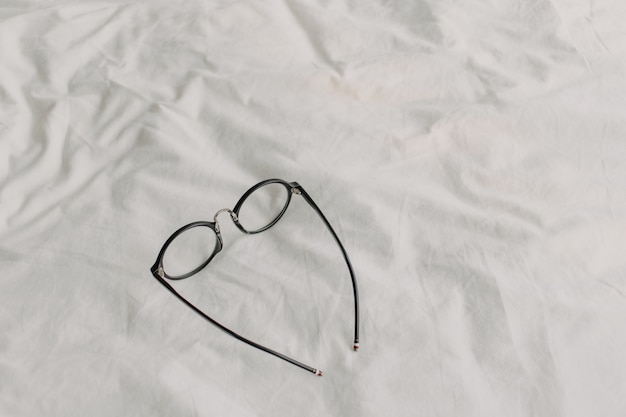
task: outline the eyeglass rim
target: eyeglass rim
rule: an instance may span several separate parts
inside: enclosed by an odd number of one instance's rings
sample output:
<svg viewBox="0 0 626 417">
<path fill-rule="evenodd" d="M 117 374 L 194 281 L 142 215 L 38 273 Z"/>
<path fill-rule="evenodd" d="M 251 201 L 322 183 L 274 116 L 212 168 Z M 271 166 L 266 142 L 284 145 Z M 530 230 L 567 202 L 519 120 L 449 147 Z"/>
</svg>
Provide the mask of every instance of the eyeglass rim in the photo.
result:
<svg viewBox="0 0 626 417">
<path fill-rule="evenodd" d="M 196 221 L 181 227 L 177 230 L 166 240 L 161 249 L 154 267 L 157 269 L 160 268 L 164 277 L 171 280 L 181 280 L 192 276 L 204 269 L 223 248 L 223 240 L 215 222 L 203 221 Z M 235 215 L 233 221 L 237 228 L 244 233 L 250 235 L 260 233 L 267 230 L 276 224 L 284 215 L 291 201 L 292 193 L 293 189 L 299 187 L 299 184 L 294 182 L 290 183 L 283 180 L 274 178 L 265 180 L 258 183 L 249 188 L 240 198 L 232 210 Z M 210 228 L 216 235 L 216 244 L 214 249 L 210 256 L 197 267 L 189 272 L 179 275 L 171 275 L 167 273 L 164 264 L 164 255 L 171 243 L 179 236 L 186 231 L 193 228 L 202 226 Z M 239 221 L 239 214 L 240 210 L 247 198 L 251 196 L 258 189 L 273 183 L 279 184 L 285 187 L 287 194 L 287 199 L 284 206 L 278 215 L 267 225 L 259 229 L 251 231 L 246 229 Z"/>
<path fill-rule="evenodd" d="M 183 226 L 177 230 L 166 240 L 161 249 L 157 258 L 157 262 L 155 264 L 158 268 L 162 268 L 163 276 L 171 280 L 181 280 L 189 277 L 197 273 L 208 265 L 211 261 L 223 248 L 223 243 L 221 234 L 216 231 L 216 222 L 200 221 L 196 221 Z M 216 236 L 216 241 L 214 249 L 210 256 L 197 267 L 191 271 L 180 275 L 171 275 L 167 273 L 164 263 L 164 257 L 167 250 L 171 243 L 179 236 L 188 230 L 197 227 L 206 227 L 212 230 L 212 231 Z"/>
<path fill-rule="evenodd" d="M 232 210 L 236 214 L 236 219 L 234 222 L 237 228 L 245 234 L 256 234 L 267 230 L 276 224 L 284 215 L 291 201 L 292 194 L 292 190 L 299 185 L 296 183 L 289 183 L 280 179 L 267 179 L 256 184 L 247 190 L 237 202 Z M 257 190 L 270 184 L 279 184 L 285 187 L 287 194 L 287 199 L 284 206 L 278 215 L 267 225 L 259 229 L 251 231 L 246 229 L 240 222 L 239 217 L 239 213 L 245 201 Z"/>
</svg>

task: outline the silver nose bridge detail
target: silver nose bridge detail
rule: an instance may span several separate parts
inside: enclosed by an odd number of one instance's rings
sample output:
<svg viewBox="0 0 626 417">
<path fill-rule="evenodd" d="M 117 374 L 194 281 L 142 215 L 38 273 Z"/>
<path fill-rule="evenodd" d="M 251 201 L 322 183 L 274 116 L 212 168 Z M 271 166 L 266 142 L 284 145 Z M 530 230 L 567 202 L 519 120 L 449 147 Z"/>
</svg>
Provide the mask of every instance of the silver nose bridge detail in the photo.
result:
<svg viewBox="0 0 626 417">
<path fill-rule="evenodd" d="M 223 209 L 218 210 L 215 214 L 213 219 L 215 224 L 215 231 L 219 233 L 220 231 L 218 220 L 219 213 L 220 214 L 224 212 L 228 212 L 231 216 L 232 220 L 236 222 L 238 219 L 236 213 L 234 213 L 231 209 L 227 208 L 223 208 Z"/>
</svg>

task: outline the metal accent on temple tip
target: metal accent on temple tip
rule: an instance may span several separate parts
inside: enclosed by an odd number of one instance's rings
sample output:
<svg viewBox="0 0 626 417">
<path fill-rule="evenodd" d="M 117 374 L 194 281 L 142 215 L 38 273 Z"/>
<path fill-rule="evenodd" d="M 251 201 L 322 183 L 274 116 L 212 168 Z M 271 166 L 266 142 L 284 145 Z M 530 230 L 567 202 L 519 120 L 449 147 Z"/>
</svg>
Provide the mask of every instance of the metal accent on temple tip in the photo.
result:
<svg viewBox="0 0 626 417">
<path fill-rule="evenodd" d="M 323 372 L 321 370 L 315 369 L 315 374 L 318 376 L 322 376 L 323 374 Z"/>
</svg>

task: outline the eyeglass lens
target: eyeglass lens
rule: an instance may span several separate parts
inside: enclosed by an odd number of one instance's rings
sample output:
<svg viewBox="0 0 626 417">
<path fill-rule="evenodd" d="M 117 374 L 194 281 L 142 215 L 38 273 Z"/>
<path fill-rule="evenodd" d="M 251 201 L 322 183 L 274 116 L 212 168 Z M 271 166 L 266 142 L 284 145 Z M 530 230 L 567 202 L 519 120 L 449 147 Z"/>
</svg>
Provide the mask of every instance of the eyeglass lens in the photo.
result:
<svg viewBox="0 0 626 417">
<path fill-rule="evenodd" d="M 289 199 L 289 189 L 281 184 L 275 183 L 271 183 L 257 189 L 244 200 L 238 214 L 240 225 L 246 230 L 250 232 L 254 232 L 264 228 L 274 222 L 284 209 Z"/>
<path fill-rule="evenodd" d="M 183 232 L 174 239 L 167 248 L 163 257 L 163 269 L 169 276 L 174 277 L 180 276 L 191 272 L 207 261 L 214 251 L 216 246 L 217 238 L 215 233 L 211 228 L 204 226 L 197 226 L 189 229 Z"/>
</svg>

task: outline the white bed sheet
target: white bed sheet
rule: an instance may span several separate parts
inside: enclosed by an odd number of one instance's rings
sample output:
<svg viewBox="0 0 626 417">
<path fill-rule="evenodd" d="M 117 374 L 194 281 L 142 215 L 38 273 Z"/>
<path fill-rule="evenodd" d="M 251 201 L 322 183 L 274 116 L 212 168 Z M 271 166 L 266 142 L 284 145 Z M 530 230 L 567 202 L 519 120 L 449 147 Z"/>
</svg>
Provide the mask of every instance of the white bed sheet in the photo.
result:
<svg viewBox="0 0 626 417">
<path fill-rule="evenodd" d="M 625 3 L 619 0 L 457 1 L 154 1 L 4 1 L 0 2 L 0 410 L 2 416 L 295 416 L 625 416 L 626 412 L 626 57 Z M 354 265 L 361 292 L 361 351 L 351 351 L 352 302 L 349 276 L 332 238 L 303 199 L 295 198 L 281 223 L 261 235 L 245 236 L 223 218 L 224 249 L 204 272 L 176 285 L 206 311 L 247 336 L 324 371 L 321 379 L 231 338 L 197 316 L 158 284 L 149 271 L 165 238 L 178 227 L 195 220 L 211 220 L 215 210 L 232 206 L 253 183 L 272 177 L 299 182 L 318 203 L 342 239 Z"/>
</svg>

